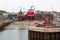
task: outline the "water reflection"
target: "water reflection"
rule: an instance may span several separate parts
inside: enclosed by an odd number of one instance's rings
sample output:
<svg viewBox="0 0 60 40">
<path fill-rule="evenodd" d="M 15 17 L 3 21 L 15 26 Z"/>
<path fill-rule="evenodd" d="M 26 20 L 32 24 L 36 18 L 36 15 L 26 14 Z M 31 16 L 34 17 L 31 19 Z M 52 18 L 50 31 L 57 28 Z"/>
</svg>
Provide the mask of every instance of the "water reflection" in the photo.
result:
<svg viewBox="0 0 60 40">
<path fill-rule="evenodd" d="M 7 29 L 4 31 L 0 32 L 0 40 L 28 40 L 28 30 L 26 29 L 20 29 L 15 25 L 14 24 L 15 28 L 13 29 Z M 13 27 L 11 25 L 8 27 Z"/>
</svg>

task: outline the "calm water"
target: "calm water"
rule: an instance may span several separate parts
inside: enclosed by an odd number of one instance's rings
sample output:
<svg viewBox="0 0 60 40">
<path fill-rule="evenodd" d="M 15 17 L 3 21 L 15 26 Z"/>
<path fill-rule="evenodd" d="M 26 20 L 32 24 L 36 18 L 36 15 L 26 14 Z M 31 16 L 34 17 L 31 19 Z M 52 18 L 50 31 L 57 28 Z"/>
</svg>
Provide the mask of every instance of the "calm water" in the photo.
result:
<svg viewBox="0 0 60 40">
<path fill-rule="evenodd" d="M 14 29 L 9 29 L 3 30 L 5 31 L 0 32 L 0 40 L 28 40 L 28 30 L 26 29 L 18 29 L 18 27 L 16 27 L 20 25 L 10 25 L 8 26 L 11 28 L 13 27 L 11 26 L 14 26 Z"/>
</svg>

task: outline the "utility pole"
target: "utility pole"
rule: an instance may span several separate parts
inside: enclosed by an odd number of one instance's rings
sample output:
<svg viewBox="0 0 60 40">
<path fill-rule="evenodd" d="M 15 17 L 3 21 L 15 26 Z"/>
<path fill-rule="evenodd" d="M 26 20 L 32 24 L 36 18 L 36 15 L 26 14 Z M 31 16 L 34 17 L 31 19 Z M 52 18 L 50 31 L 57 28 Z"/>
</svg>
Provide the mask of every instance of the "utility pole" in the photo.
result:
<svg viewBox="0 0 60 40">
<path fill-rule="evenodd" d="M 51 4 L 51 14 L 53 14 L 53 11 L 52 13 L 53 9 Z"/>
</svg>

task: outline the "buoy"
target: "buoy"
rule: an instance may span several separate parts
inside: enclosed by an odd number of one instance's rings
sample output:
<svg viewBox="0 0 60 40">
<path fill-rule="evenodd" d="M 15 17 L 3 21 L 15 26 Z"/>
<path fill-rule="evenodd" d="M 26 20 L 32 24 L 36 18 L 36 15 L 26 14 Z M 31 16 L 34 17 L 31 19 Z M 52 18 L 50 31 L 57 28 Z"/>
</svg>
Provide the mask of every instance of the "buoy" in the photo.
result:
<svg viewBox="0 0 60 40">
<path fill-rule="evenodd" d="M 48 26 L 45 26 L 45 29 L 48 30 Z"/>
</svg>

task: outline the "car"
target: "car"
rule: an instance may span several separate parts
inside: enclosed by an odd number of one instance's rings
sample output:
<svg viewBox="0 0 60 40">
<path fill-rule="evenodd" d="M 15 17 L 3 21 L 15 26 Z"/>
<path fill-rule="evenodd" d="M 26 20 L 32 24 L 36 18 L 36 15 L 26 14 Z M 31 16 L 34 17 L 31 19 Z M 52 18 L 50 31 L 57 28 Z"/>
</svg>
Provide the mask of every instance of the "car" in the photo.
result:
<svg viewBox="0 0 60 40">
<path fill-rule="evenodd" d="M 60 23 L 60 16 L 58 16 L 58 20 Z"/>
</svg>

